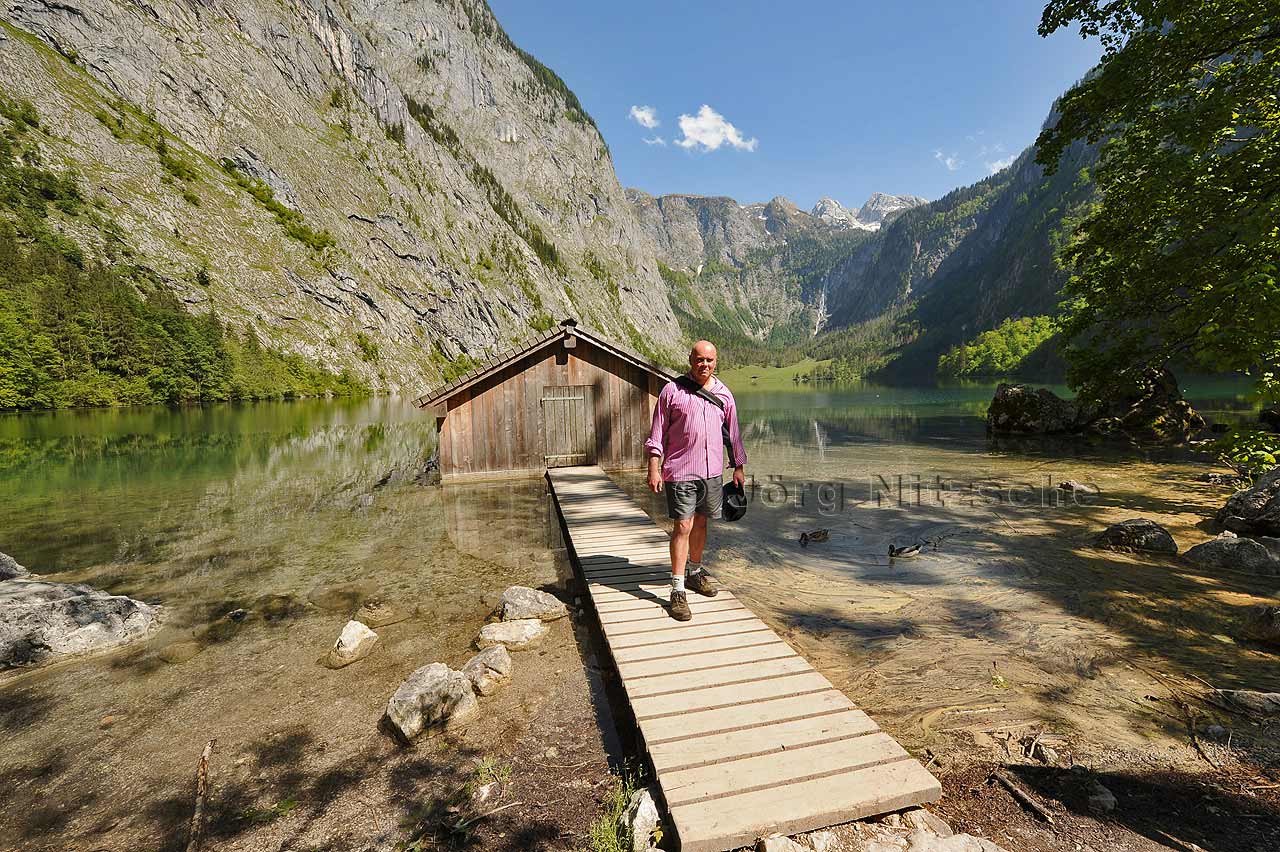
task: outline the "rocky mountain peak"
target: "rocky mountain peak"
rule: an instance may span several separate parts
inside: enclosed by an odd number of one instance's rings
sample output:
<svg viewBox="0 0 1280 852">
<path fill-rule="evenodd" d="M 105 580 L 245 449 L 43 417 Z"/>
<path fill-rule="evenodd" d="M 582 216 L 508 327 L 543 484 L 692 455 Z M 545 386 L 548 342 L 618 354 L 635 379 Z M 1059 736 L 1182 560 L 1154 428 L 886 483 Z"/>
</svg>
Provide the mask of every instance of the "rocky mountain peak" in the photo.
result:
<svg viewBox="0 0 1280 852">
<path fill-rule="evenodd" d="M 895 196 L 879 192 L 873 192 L 866 202 L 857 212 L 857 220 L 865 226 L 873 226 L 877 228 L 888 219 L 906 210 L 928 203 L 927 199 L 912 195 Z"/>
<path fill-rule="evenodd" d="M 858 212 L 857 208 L 850 210 L 831 197 L 823 196 L 814 206 L 810 212 L 812 216 L 830 225 L 844 228 L 851 227 L 856 218 Z"/>
</svg>

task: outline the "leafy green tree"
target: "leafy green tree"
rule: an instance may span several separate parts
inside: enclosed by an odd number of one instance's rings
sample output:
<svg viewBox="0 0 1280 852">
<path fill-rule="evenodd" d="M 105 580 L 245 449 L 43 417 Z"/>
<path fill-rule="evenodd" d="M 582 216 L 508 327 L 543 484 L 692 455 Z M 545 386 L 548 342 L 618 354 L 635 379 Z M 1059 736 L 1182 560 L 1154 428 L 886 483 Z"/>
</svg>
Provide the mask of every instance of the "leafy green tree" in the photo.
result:
<svg viewBox="0 0 1280 852">
<path fill-rule="evenodd" d="M 1276 281 L 1280 247 L 1280 17 L 1274 0 L 1052 0 L 1043 12 L 1041 35 L 1076 26 L 1083 37 L 1099 37 L 1105 52 L 1099 67 L 1060 100 L 1060 117 L 1039 136 L 1037 159 L 1052 171 L 1073 139 L 1103 142 L 1102 159 L 1093 174 L 1101 195 L 1060 256 L 1074 274 L 1066 286 L 1069 381 L 1084 393 L 1102 394 L 1110 384 L 1148 366 L 1185 365 L 1215 371 L 1246 371 L 1257 378 L 1260 393 L 1280 393 L 1280 284 Z"/>
</svg>

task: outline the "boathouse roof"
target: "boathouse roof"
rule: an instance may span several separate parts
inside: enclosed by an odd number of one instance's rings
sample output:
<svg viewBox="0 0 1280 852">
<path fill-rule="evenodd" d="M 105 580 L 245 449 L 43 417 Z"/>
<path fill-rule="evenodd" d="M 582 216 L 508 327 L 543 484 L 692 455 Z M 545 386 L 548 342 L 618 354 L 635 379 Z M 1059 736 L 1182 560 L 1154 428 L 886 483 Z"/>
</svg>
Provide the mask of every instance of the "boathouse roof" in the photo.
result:
<svg viewBox="0 0 1280 852">
<path fill-rule="evenodd" d="M 529 355 L 567 341 L 571 338 L 583 340 L 653 375 L 663 381 L 673 380 L 676 376 L 670 370 L 619 344 L 608 340 L 596 331 L 586 328 L 573 319 L 566 319 L 549 332 L 524 339 L 508 349 L 492 355 L 473 369 L 436 388 L 429 390 L 414 400 L 416 405 L 423 408 L 439 403 L 483 380 L 509 365 Z"/>
</svg>

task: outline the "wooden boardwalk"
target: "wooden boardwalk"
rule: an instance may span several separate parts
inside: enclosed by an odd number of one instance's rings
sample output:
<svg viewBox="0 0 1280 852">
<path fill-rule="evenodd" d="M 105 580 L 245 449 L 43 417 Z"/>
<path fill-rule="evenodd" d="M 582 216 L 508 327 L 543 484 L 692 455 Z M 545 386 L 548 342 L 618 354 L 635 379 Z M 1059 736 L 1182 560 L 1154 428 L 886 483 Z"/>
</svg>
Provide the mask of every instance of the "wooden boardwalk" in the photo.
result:
<svg viewBox="0 0 1280 852">
<path fill-rule="evenodd" d="M 551 468 L 547 475 L 566 530 L 570 554 L 581 571 L 684 852 L 719 852 L 750 844 L 761 834 L 807 831 L 935 800 L 942 790 L 932 775 L 726 589 L 711 599 L 690 592 L 691 622 L 674 622 L 666 612 L 670 572 L 667 535 L 599 466 Z"/>
</svg>

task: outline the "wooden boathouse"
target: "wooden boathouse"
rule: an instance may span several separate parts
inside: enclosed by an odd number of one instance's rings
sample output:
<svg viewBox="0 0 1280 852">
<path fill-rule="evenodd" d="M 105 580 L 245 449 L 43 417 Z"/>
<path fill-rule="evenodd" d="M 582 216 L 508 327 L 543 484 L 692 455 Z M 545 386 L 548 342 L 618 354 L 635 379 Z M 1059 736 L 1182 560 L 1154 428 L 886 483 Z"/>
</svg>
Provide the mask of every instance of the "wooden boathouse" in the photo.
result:
<svg viewBox="0 0 1280 852">
<path fill-rule="evenodd" d="M 606 470 L 636 469 L 645 466 L 644 444 L 658 392 L 673 377 L 667 370 L 567 319 L 551 332 L 496 355 L 469 372 L 415 400 L 417 405 L 434 413 L 438 429 L 440 470 L 443 481 L 542 475 L 549 468 L 577 465 L 597 465 Z"/>
</svg>

